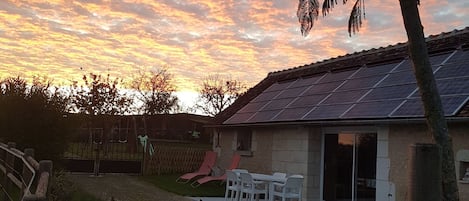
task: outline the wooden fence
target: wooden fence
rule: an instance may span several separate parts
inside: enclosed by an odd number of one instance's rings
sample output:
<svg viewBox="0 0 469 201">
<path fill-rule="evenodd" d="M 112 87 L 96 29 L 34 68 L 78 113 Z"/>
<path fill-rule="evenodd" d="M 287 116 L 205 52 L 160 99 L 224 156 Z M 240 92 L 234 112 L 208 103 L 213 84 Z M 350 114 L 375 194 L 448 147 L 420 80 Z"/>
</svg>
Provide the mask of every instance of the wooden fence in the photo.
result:
<svg viewBox="0 0 469 201">
<path fill-rule="evenodd" d="M 144 163 L 144 174 L 158 174 L 156 175 L 166 174 L 185 173 L 194 171 L 198 169 L 203 161 L 207 148 L 183 146 L 159 145 L 154 147 L 154 152 L 151 156 L 147 151 L 146 153 Z"/>
<path fill-rule="evenodd" d="M 52 161 L 48 160 L 44 160 L 37 162 L 34 158 L 34 149 L 27 149 L 23 152 L 15 148 L 16 144 L 11 142 L 7 144 L 0 143 L 0 187 L 1 189 L 0 200 L 5 201 L 42 201 L 46 199 L 52 168 Z"/>
</svg>

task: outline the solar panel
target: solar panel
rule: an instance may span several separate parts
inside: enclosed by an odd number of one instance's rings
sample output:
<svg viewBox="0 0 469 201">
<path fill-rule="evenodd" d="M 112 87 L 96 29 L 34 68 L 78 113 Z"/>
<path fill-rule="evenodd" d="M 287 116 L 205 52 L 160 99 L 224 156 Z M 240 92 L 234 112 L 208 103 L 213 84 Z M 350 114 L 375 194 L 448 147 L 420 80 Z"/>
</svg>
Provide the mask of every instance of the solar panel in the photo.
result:
<svg viewBox="0 0 469 201">
<path fill-rule="evenodd" d="M 354 79 L 347 80 L 341 87 L 337 89 L 337 91 L 346 90 L 361 89 L 374 87 L 373 86 L 385 76 L 383 75 L 379 75 L 381 76 L 366 77 Z"/>
<path fill-rule="evenodd" d="M 448 58 L 452 53 L 448 53 L 444 54 L 432 56 L 428 59 L 430 59 L 431 66 L 432 64 L 433 66 L 441 64 L 444 60 Z"/>
<path fill-rule="evenodd" d="M 315 108 L 303 118 L 303 120 L 307 120 L 326 119 L 336 119 L 348 109 L 353 105 L 351 104 L 345 104 L 341 105 L 325 105 L 319 106 Z"/>
<path fill-rule="evenodd" d="M 296 80 L 292 80 L 292 81 L 279 83 L 275 83 L 273 84 L 263 92 L 267 92 L 276 91 L 282 90 L 286 88 L 291 84 L 292 84 L 293 81 L 294 81 Z"/>
<path fill-rule="evenodd" d="M 399 85 L 403 84 L 416 83 L 415 75 L 414 75 L 412 71 L 399 71 L 401 72 L 392 73 L 387 77 L 378 85 L 379 87 L 382 86 Z"/>
<path fill-rule="evenodd" d="M 267 92 L 265 91 L 262 93 L 254 99 L 253 100 L 252 102 L 262 102 L 271 100 L 283 91 L 271 91 Z"/>
<path fill-rule="evenodd" d="M 269 102 L 265 107 L 261 109 L 261 111 L 270 110 L 280 109 L 285 108 L 288 104 L 294 100 L 294 98 L 289 98 L 285 99 L 276 99 Z"/>
<path fill-rule="evenodd" d="M 447 64 L 453 64 L 451 65 L 464 63 L 466 64 L 469 63 L 469 51 L 467 50 L 465 51 L 459 51 L 449 59 L 446 63 Z"/>
<path fill-rule="evenodd" d="M 247 122 L 248 118 L 249 120 L 251 116 L 255 114 L 253 113 L 238 113 L 240 112 L 236 113 L 223 123 L 228 124 L 244 123 Z"/>
<path fill-rule="evenodd" d="M 442 98 L 442 102 L 445 113 L 445 115 L 454 115 L 461 109 L 464 104 L 468 102 L 469 98 L 469 96 L 465 95 L 461 96 L 443 96 Z"/>
<path fill-rule="evenodd" d="M 393 72 L 406 71 L 412 71 L 412 66 L 411 62 L 407 59 L 403 61 L 403 63 L 393 70 Z"/>
<path fill-rule="evenodd" d="M 242 113 L 253 112 L 259 111 L 262 107 L 265 107 L 263 106 L 269 102 L 250 102 L 241 109 L 238 111 Z"/>
<path fill-rule="evenodd" d="M 466 66 L 469 64 L 461 63 L 456 63 L 454 64 L 449 65 L 444 65 L 436 72 L 435 73 L 435 78 L 438 79 L 452 77 L 457 77 L 463 75 L 469 75 L 469 68 Z"/>
<path fill-rule="evenodd" d="M 394 117 L 423 117 L 424 115 L 424 111 L 422 103 L 420 97 L 409 99 L 408 99 L 405 103 L 396 110 L 391 116 Z M 459 110 L 463 104 L 467 102 L 468 98 L 468 96 L 442 96 L 441 99 L 443 107 L 444 112 L 446 116 L 453 115 L 455 115 Z"/>
<path fill-rule="evenodd" d="M 307 107 L 309 108 L 308 111 L 314 106 L 316 105 L 328 95 L 329 94 L 316 94 L 318 95 L 302 96 L 298 97 L 294 102 L 289 105 L 290 108 L 301 107 Z"/>
<path fill-rule="evenodd" d="M 294 83 L 289 87 L 291 88 L 306 86 L 310 86 L 315 83 L 317 82 L 317 80 L 321 78 L 324 74 L 319 74 L 321 75 L 316 75 L 308 77 L 304 77 L 300 79 L 299 79 Z"/>
<path fill-rule="evenodd" d="M 330 96 L 323 102 L 320 104 L 335 104 L 348 103 L 352 103 L 356 101 L 365 94 L 368 90 L 352 90 L 354 91 L 349 91 L 335 92 Z"/>
<path fill-rule="evenodd" d="M 407 84 L 405 85 L 398 85 L 383 87 L 375 88 L 362 99 L 361 101 L 368 101 L 381 100 L 400 99 L 408 97 L 417 87 L 417 85 L 415 84 Z"/>
<path fill-rule="evenodd" d="M 309 86 L 304 86 L 302 87 L 292 88 L 285 90 L 283 90 L 281 94 L 280 94 L 274 99 L 278 99 L 287 98 L 296 97 L 302 94 Z"/>
<path fill-rule="evenodd" d="M 355 74 L 354 74 L 352 78 L 368 77 L 371 76 L 386 74 L 388 73 L 400 63 L 392 63 L 390 64 L 380 65 L 362 68 Z"/>
<path fill-rule="evenodd" d="M 347 70 L 349 71 L 333 72 L 328 73 L 318 82 L 321 83 L 331 82 L 338 81 L 342 81 L 344 80 L 354 73 L 357 70 Z"/>
<path fill-rule="evenodd" d="M 422 106 L 420 98 L 416 98 L 414 99 L 409 99 L 404 102 L 398 109 L 389 116 L 393 117 L 416 117 L 423 116 L 423 106 Z"/>
<path fill-rule="evenodd" d="M 417 89 L 415 77 L 409 60 L 403 60 L 399 62 L 364 67 L 338 72 L 331 72 L 275 83 L 261 93 L 223 123 L 229 124 L 280 121 L 345 119 L 405 117 L 423 117 L 423 110 L 418 92 L 414 93 Z M 469 51 L 456 50 L 458 52 L 448 52 L 436 55 L 431 55 L 430 59 L 437 83 L 445 113 L 445 115 L 455 115 L 469 100 Z"/>
<path fill-rule="evenodd" d="M 458 78 L 453 78 L 442 80 L 437 80 L 437 84 L 440 94 L 441 95 L 460 94 L 469 94 L 469 77 L 462 77 Z"/>
<path fill-rule="evenodd" d="M 270 110 L 268 111 L 262 111 L 255 113 L 249 120 L 248 118 L 248 122 L 252 123 L 255 122 L 266 122 L 270 121 L 273 117 L 277 115 L 281 110 Z"/>
<path fill-rule="evenodd" d="M 365 102 L 358 103 L 352 107 L 349 111 L 342 116 L 342 118 L 383 118 L 388 116 L 403 100 L 385 100 L 381 101 Z"/>
<path fill-rule="evenodd" d="M 313 86 L 307 91 L 303 94 L 306 95 L 311 95 L 316 94 L 329 93 L 335 89 L 343 83 L 343 81 L 338 81 L 340 82 L 332 82 L 320 84 L 317 84 Z"/>
<path fill-rule="evenodd" d="M 308 112 L 313 108 L 287 108 L 280 112 L 273 120 L 278 121 L 292 120 L 296 120 L 300 119 Z"/>
</svg>

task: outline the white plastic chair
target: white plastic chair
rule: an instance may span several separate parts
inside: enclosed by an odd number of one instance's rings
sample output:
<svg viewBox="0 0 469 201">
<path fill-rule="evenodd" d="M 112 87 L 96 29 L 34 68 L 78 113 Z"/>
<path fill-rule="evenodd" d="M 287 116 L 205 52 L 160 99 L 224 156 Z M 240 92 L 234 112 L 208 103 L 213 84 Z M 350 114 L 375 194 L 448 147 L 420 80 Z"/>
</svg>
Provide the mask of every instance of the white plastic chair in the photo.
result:
<svg viewBox="0 0 469 201">
<path fill-rule="evenodd" d="M 238 174 L 243 173 L 248 173 L 248 170 L 244 169 L 233 169 L 232 171 Z"/>
<path fill-rule="evenodd" d="M 255 181 L 249 173 L 240 173 L 241 183 L 241 197 L 239 198 L 243 199 L 244 195 L 246 195 L 246 197 L 244 197 L 250 201 L 253 201 L 256 196 L 258 199 L 261 194 L 264 194 L 264 198 L 267 198 L 268 189 L 268 185 L 265 182 L 261 181 Z"/>
<path fill-rule="evenodd" d="M 286 177 L 286 173 L 278 172 L 274 172 L 272 175 L 275 177 L 279 177 L 284 178 Z"/>
<path fill-rule="evenodd" d="M 240 180 L 237 174 L 233 171 L 226 170 L 228 171 L 225 172 L 227 177 L 226 180 L 225 200 L 226 201 L 229 199 L 231 201 L 235 200 L 236 201 L 240 200 L 239 199 L 240 189 Z"/>
<path fill-rule="evenodd" d="M 282 201 L 286 201 L 286 199 L 296 199 L 301 200 L 302 198 L 302 190 L 304 178 L 300 175 L 294 175 L 287 177 L 286 183 L 278 183 L 274 182 L 270 193 L 272 194 L 271 197 L 272 197 L 274 201 L 276 197 L 280 197 Z"/>
</svg>

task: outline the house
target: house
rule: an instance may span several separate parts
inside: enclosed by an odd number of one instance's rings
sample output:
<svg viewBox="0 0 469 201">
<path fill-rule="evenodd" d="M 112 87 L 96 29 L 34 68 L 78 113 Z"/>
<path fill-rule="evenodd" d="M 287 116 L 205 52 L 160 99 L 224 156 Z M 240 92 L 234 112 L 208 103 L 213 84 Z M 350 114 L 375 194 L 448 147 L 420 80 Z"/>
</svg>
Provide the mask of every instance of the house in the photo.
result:
<svg viewBox="0 0 469 201">
<path fill-rule="evenodd" d="M 271 73 L 228 108 L 218 115 L 215 120 L 214 148 L 221 156 L 221 164 L 226 162 L 234 152 L 243 155 L 239 166 L 254 172 L 270 173 L 278 171 L 293 174 L 301 174 L 305 175 L 304 199 L 309 201 L 330 200 L 364 200 L 395 201 L 404 200 L 407 193 L 407 181 L 408 148 L 410 144 L 433 142 L 427 128 L 416 82 L 408 56 L 406 42 L 390 46 L 358 52 L 298 67 Z M 427 44 L 431 61 L 453 142 L 461 200 L 469 200 L 469 185 L 462 180 L 469 165 L 469 28 L 427 37 Z"/>
</svg>

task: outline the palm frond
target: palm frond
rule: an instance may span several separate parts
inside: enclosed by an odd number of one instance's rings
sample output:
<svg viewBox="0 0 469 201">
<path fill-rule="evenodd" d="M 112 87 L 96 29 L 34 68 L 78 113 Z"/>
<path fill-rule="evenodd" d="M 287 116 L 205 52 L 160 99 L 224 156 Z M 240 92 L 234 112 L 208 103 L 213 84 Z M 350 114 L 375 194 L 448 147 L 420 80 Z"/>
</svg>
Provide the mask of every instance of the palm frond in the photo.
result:
<svg viewBox="0 0 469 201">
<path fill-rule="evenodd" d="M 335 4 L 336 6 L 337 4 L 337 0 L 324 0 L 322 7 L 322 12 L 323 16 L 325 16 L 331 11 Z M 343 4 L 345 4 L 347 1 L 348 0 L 343 0 Z"/>
<path fill-rule="evenodd" d="M 301 26 L 301 32 L 303 36 L 307 36 L 312 28 L 314 24 L 314 21 L 318 19 L 319 9 L 319 4 L 317 0 L 299 0 L 298 8 L 297 11 L 297 15 L 299 22 Z"/>
<path fill-rule="evenodd" d="M 349 36 L 351 36 L 352 32 L 354 34 L 359 31 L 360 26 L 361 28 L 362 22 L 362 10 L 363 12 L 363 16 L 365 16 L 364 11 L 365 7 L 364 6 L 364 0 L 356 0 L 356 1 L 353 7 L 349 18 L 348 27 Z"/>
</svg>

